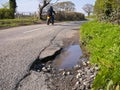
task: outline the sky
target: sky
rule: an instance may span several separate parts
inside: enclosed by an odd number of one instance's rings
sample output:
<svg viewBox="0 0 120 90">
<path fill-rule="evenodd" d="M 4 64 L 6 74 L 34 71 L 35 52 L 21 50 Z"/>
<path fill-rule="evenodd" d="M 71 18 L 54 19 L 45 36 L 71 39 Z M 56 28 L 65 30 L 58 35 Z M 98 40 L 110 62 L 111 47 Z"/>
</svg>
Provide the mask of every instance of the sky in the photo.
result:
<svg viewBox="0 0 120 90">
<path fill-rule="evenodd" d="M 33 12 L 31 13 L 38 11 L 38 7 L 39 3 L 40 0 L 16 0 L 18 8 L 17 6 L 17 12 Z M 90 4 L 94 5 L 94 4 L 96 0 L 58 0 L 62 2 L 63 1 L 71 1 L 75 4 L 76 12 L 81 12 L 85 14 L 86 14 L 82 8 L 85 4 Z M 2 4 L 9 1 L 10 0 L 0 0 L 0 9 L 2 7 L 1 4 Z M 57 0 L 53 0 L 53 2 L 55 1 Z"/>
</svg>

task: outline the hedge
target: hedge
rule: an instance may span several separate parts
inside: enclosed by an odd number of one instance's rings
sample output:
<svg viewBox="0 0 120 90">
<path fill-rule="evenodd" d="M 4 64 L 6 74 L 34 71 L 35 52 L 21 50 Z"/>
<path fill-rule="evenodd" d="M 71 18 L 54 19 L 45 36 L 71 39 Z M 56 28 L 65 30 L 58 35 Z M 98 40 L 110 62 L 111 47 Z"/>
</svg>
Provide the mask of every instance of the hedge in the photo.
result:
<svg viewBox="0 0 120 90">
<path fill-rule="evenodd" d="M 3 8 L 1 9 L 0 10 L 0 19 L 10 19 L 14 18 L 14 16 L 12 10 Z"/>
<path fill-rule="evenodd" d="M 59 21 L 68 20 L 68 21 L 71 20 L 73 21 L 78 20 L 84 20 L 85 18 L 84 14 L 75 12 L 70 12 L 60 11 L 56 13 L 55 19 Z"/>
</svg>

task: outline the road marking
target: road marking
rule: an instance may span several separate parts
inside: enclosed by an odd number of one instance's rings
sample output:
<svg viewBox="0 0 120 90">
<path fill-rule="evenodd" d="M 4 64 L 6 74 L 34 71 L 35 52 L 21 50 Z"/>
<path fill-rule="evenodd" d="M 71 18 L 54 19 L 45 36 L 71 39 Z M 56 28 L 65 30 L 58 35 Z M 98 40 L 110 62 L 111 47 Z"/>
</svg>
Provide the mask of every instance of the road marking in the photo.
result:
<svg viewBox="0 0 120 90">
<path fill-rule="evenodd" d="M 31 32 L 41 30 L 38 28 L 36 29 L 35 29 L 23 32 L 25 34 L 26 33 L 30 33 Z"/>
</svg>

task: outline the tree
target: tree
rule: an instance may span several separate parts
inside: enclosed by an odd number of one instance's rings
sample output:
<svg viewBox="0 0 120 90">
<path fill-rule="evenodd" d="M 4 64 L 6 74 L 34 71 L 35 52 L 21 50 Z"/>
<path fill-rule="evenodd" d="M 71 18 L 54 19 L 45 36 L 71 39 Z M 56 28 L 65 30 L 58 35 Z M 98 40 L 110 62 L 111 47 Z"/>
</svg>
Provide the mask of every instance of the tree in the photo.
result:
<svg viewBox="0 0 120 90">
<path fill-rule="evenodd" d="M 8 10 L 9 6 L 9 2 L 5 2 L 7 3 L 1 4 L 3 8 L 7 8 Z"/>
<path fill-rule="evenodd" d="M 39 9 L 39 18 L 42 19 L 43 19 L 42 16 L 43 9 L 49 4 L 51 4 L 49 3 L 53 0 L 40 0 Z M 58 0 L 56 0 L 57 3 Z M 54 0 L 54 1 L 55 1 L 55 0 Z"/>
<path fill-rule="evenodd" d="M 13 14 L 13 18 L 14 18 L 14 14 L 16 11 L 16 6 L 17 8 L 16 1 L 17 0 L 9 0 L 9 2 L 10 10 L 11 10 Z"/>
<path fill-rule="evenodd" d="M 58 11 L 62 11 L 73 12 L 75 9 L 75 4 L 70 1 L 66 1 L 64 2 L 60 2 L 54 5 L 55 9 Z"/>
<path fill-rule="evenodd" d="M 93 11 L 93 5 L 89 4 L 85 4 L 82 9 L 88 14 L 89 17 L 90 13 L 94 12 Z"/>
</svg>

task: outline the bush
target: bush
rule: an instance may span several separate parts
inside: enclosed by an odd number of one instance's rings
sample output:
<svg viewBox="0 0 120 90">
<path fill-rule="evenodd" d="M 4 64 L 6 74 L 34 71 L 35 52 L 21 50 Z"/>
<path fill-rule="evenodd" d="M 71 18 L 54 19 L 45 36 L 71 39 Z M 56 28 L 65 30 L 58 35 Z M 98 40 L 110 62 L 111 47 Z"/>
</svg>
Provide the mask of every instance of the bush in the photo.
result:
<svg viewBox="0 0 120 90">
<path fill-rule="evenodd" d="M 63 21 L 66 20 L 70 21 L 73 20 L 71 21 L 80 20 L 84 20 L 85 18 L 84 14 L 75 12 L 68 12 L 60 11 L 56 13 L 55 19 L 59 21 Z"/>
<path fill-rule="evenodd" d="M 94 11 L 100 21 L 108 22 L 120 24 L 120 1 L 118 0 L 105 0 L 107 1 L 103 0 L 96 0 L 94 8 Z"/>
<path fill-rule="evenodd" d="M 14 17 L 13 12 L 9 9 L 2 8 L 1 10 L 0 8 L 0 19 L 12 19 Z"/>
</svg>

